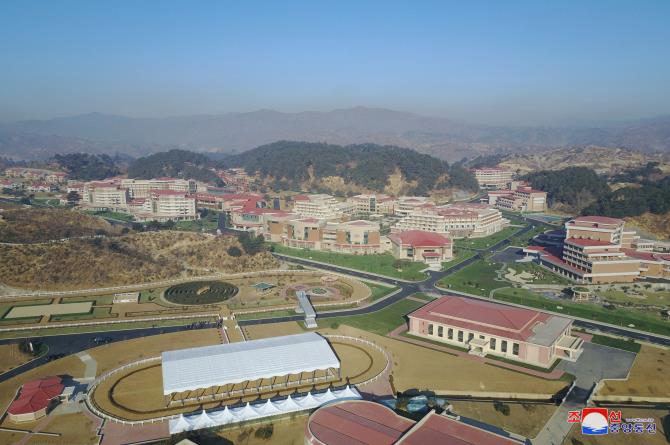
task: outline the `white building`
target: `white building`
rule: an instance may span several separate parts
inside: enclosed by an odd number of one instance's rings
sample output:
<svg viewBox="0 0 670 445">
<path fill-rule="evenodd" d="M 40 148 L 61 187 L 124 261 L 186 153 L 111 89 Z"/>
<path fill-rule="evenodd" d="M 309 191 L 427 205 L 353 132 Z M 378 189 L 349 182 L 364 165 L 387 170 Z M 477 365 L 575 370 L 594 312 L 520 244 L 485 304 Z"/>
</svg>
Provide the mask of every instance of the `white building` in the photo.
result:
<svg viewBox="0 0 670 445">
<path fill-rule="evenodd" d="M 481 204 L 455 204 L 443 206 L 424 206 L 408 214 L 403 218 L 392 228 L 393 232 L 411 230 L 417 230 L 442 234 L 448 234 L 453 238 L 472 237 L 485 237 L 498 232 L 508 225 L 509 221 L 503 217 L 500 211 Z"/>
<path fill-rule="evenodd" d="M 90 182 L 85 184 L 82 200 L 85 206 L 97 209 L 115 211 L 127 211 L 128 195 L 127 189 L 122 187 L 116 182 Z"/>
<path fill-rule="evenodd" d="M 511 171 L 499 168 L 482 168 L 473 170 L 476 179 L 479 184 L 480 188 L 487 190 L 506 189 L 512 181 L 514 173 Z"/>
<path fill-rule="evenodd" d="M 337 201 L 333 196 L 325 194 L 314 194 L 310 195 L 297 195 L 293 197 L 294 207 L 292 211 L 302 217 L 307 217 L 331 220 L 340 220 L 346 216 L 354 213 L 354 205 L 351 203 Z"/>
<path fill-rule="evenodd" d="M 153 190 L 166 190 L 177 191 L 187 193 L 195 193 L 197 190 L 197 184 L 195 180 L 190 180 L 171 178 L 156 178 L 152 179 L 122 179 L 120 185 L 128 190 L 130 198 L 148 198 Z"/>
<path fill-rule="evenodd" d="M 396 200 L 390 196 L 382 194 L 360 194 L 347 199 L 347 203 L 351 203 L 354 207 L 354 212 L 360 214 L 384 214 L 389 215 L 394 213 Z"/>
</svg>

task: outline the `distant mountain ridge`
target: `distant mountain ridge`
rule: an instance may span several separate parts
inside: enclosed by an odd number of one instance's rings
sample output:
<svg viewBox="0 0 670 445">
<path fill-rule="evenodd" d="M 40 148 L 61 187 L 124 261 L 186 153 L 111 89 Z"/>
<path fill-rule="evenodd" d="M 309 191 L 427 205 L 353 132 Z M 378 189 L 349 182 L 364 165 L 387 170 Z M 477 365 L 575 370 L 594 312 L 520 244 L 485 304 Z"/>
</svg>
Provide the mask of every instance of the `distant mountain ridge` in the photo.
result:
<svg viewBox="0 0 670 445">
<path fill-rule="evenodd" d="M 571 146 L 593 145 L 626 148 L 648 152 L 670 152 L 670 116 L 590 127 L 506 127 L 466 123 L 453 120 L 385 109 L 358 107 L 324 112 L 285 113 L 272 110 L 260 110 L 252 112 L 160 118 L 135 118 L 97 113 L 45 120 L 30 120 L 13 123 L 0 124 L 0 156 L 14 149 L 11 142 L 19 134 L 25 138 L 39 135 L 60 138 L 73 138 L 74 145 L 100 145 L 131 154 L 146 154 L 170 147 L 177 147 L 200 151 L 236 153 L 280 140 L 298 140 L 345 145 L 367 143 L 407 147 L 451 161 L 483 154 L 514 151 L 521 152 Z"/>
</svg>

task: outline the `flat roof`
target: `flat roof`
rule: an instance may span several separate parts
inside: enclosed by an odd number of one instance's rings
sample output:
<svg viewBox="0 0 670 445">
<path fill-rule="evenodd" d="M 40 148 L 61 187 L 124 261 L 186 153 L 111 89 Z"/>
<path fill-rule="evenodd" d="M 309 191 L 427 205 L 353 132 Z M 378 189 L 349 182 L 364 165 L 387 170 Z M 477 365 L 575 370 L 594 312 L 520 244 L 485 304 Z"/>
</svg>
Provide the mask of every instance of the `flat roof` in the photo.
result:
<svg viewBox="0 0 670 445">
<path fill-rule="evenodd" d="M 162 352 L 163 391 L 165 395 L 173 393 L 275 377 L 340 367 L 340 362 L 327 340 L 315 332 L 233 343 Z"/>
</svg>

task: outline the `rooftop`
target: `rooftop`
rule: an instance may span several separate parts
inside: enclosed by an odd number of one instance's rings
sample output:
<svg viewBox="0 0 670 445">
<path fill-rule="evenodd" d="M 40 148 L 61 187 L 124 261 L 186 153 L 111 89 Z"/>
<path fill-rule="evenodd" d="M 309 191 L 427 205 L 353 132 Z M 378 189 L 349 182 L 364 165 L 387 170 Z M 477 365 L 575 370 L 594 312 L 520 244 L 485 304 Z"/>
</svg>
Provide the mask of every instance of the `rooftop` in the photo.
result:
<svg viewBox="0 0 670 445">
<path fill-rule="evenodd" d="M 391 234 L 389 237 L 395 243 L 415 247 L 442 247 L 451 244 L 451 240 L 444 236 L 436 233 L 417 230 L 410 230 Z"/>
<path fill-rule="evenodd" d="M 12 402 L 7 410 L 12 415 L 33 413 L 45 408 L 49 405 L 50 401 L 61 394 L 64 388 L 61 377 L 54 376 L 41 379 L 30 381 L 23 384 L 20 390 L 18 398 Z"/>
<path fill-rule="evenodd" d="M 607 246 L 618 247 L 617 245 L 610 242 L 603 241 L 590 239 L 586 238 L 576 238 L 573 237 L 565 239 L 565 243 L 585 247 L 596 247 L 600 246 L 602 247 Z"/>
<path fill-rule="evenodd" d="M 568 225 L 579 225 L 583 224 L 596 226 L 600 224 L 613 225 L 618 225 L 624 222 L 620 219 L 601 216 L 581 216 L 568 221 Z"/>
<path fill-rule="evenodd" d="M 340 367 L 340 362 L 327 341 L 317 333 L 305 333 L 286 336 L 171 351 L 163 352 L 162 357 L 162 369 L 164 394 L 168 394 L 260 379 Z"/>
</svg>

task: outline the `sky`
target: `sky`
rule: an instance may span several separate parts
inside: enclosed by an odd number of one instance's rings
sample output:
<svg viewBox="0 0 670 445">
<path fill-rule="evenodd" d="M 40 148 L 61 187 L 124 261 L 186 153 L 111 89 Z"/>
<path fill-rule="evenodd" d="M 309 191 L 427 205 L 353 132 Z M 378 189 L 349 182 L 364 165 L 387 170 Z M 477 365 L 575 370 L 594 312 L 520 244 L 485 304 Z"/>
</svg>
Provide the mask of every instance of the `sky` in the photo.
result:
<svg viewBox="0 0 670 445">
<path fill-rule="evenodd" d="M 0 121 L 49 118 L 94 112 L 148 117 L 252 111 L 263 108 L 291 112 L 364 106 L 388 108 L 481 123 L 513 125 L 554 125 L 651 117 L 670 113 L 670 1 L 567 0 L 553 1 L 304 1 L 145 1 L 1 0 L 0 5 Z"/>
</svg>

